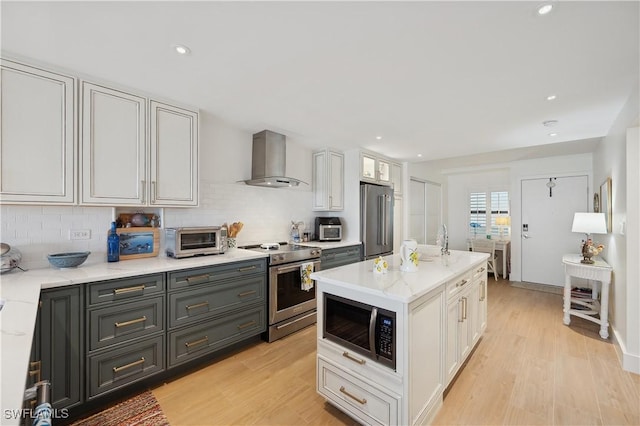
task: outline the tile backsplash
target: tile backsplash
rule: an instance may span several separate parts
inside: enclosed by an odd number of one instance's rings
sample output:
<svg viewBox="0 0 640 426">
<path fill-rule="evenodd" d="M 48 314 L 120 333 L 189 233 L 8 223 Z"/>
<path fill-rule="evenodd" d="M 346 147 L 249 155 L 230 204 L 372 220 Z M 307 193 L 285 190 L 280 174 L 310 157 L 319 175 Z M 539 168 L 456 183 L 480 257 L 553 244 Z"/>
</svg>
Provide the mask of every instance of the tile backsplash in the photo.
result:
<svg viewBox="0 0 640 426">
<path fill-rule="evenodd" d="M 270 188 L 255 187 L 242 184 L 224 184 L 200 181 L 200 208 L 165 208 L 162 227 L 213 225 L 236 222 L 243 222 L 245 226 L 238 236 L 238 245 L 270 241 L 288 241 L 291 220 L 305 222 L 305 228 L 312 231 L 315 216 L 311 210 L 312 192 L 300 189 Z M 21 266 L 27 269 L 49 267 L 46 254 L 73 251 L 92 251 L 87 263 L 106 262 L 106 237 L 114 212 L 110 207 L 0 205 L 0 240 L 20 250 L 23 256 Z M 91 232 L 90 240 L 69 240 L 70 230 L 87 230 Z"/>
</svg>

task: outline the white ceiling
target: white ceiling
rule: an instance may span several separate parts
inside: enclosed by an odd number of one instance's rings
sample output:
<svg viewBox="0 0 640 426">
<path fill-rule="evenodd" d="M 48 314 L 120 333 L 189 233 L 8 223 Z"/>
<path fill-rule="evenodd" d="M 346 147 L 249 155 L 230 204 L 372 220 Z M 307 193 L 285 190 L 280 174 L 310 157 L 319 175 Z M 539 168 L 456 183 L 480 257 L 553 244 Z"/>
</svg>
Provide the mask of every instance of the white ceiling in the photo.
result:
<svg viewBox="0 0 640 426">
<path fill-rule="evenodd" d="M 538 1 L 484 2 L 268 2 L 149 2 L 1 2 L 3 53 L 35 59 L 198 107 L 252 134 L 265 128 L 281 132 L 310 147 L 367 148 L 395 158 L 412 161 L 440 159 L 506 150 L 513 157 L 514 149 L 523 148 L 526 155 L 541 155 L 550 144 L 573 141 L 568 147 L 579 151 L 582 139 L 591 150 L 596 139 L 606 135 L 630 94 L 640 86 L 639 1 L 556 2 L 554 12 L 541 18 L 533 13 Z M 171 47 L 178 43 L 187 45 L 193 51 L 187 56 L 178 56 Z M 554 128 L 542 126 L 544 120 L 559 120 Z M 557 94 L 557 101 L 546 101 L 549 94 Z"/>
</svg>

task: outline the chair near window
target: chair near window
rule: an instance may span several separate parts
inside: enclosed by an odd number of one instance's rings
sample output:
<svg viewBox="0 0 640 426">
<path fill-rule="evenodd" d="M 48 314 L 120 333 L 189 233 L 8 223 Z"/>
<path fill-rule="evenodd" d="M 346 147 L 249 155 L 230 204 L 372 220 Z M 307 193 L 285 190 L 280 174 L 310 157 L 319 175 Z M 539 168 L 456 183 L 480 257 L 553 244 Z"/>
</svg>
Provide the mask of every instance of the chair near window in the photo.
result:
<svg viewBox="0 0 640 426">
<path fill-rule="evenodd" d="M 489 257 L 487 263 L 488 272 L 492 272 L 496 281 L 498 274 L 496 270 L 496 260 L 497 258 L 495 252 L 495 241 L 491 240 L 471 239 L 471 245 L 472 251 L 477 252 L 489 253 Z"/>
</svg>

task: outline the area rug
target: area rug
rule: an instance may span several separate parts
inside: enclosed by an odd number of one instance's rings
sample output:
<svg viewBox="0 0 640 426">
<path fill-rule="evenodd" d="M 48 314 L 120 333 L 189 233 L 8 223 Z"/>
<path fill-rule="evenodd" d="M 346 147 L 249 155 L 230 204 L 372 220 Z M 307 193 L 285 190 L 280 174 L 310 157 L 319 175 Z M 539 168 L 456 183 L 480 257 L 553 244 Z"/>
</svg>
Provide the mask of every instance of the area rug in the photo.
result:
<svg viewBox="0 0 640 426">
<path fill-rule="evenodd" d="M 78 421 L 72 424 L 72 426 L 163 426 L 170 425 L 158 402 L 152 393 L 147 391 L 112 407 L 89 417 Z"/>
</svg>

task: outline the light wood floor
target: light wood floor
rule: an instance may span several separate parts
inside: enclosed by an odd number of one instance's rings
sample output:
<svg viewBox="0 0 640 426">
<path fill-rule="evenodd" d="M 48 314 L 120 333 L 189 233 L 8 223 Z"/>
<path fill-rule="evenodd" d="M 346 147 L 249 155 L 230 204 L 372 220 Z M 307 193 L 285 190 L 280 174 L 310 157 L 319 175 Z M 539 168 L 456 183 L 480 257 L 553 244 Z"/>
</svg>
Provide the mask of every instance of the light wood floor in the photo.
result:
<svg viewBox="0 0 640 426">
<path fill-rule="evenodd" d="M 573 317 L 571 327 L 562 324 L 562 295 L 511 287 L 507 282 L 489 279 L 488 328 L 470 359 L 446 394 L 443 405 L 434 422 L 440 425 L 640 425 L 640 376 L 625 372 L 621 368 L 612 344 L 599 338 L 597 324 Z M 270 344 L 259 343 L 194 373 L 156 388 L 153 392 L 172 425 L 337 425 L 354 424 L 353 420 L 326 403 L 315 391 L 315 346 L 316 330 L 314 326 Z"/>
</svg>

